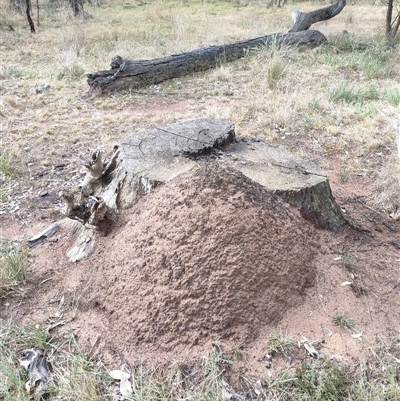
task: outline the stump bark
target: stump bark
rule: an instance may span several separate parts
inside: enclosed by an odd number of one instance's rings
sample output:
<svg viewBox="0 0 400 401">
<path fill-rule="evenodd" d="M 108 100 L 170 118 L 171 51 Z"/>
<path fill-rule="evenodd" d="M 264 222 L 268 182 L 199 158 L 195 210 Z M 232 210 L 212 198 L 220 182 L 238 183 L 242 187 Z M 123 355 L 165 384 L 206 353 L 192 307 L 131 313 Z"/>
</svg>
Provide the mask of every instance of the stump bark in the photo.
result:
<svg viewBox="0 0 400 401">
<path fill-rule="evenodd" d="M 297 10 L 292 13 L 295 23 L 288 33 L 277 33 L 224 45 L 207 47 L 184 53 L 150 60 L 130 60 L 117 56 L 112 59 L 110 65 L 112 69 L 87 73 L 87 81 L 90 87 L 104 92 L 126 88 L 136 89 L 145 86 L 160 83 L 167 80 L 214 68 L 222 62 L 229 62 L 242 57 L 252 49 L 272 44 L 305 45 L 311 47 L 317 47 L 328 41 L 320 31 L 308 30 L 313 23 L 335 17 L 345 7 L 345 0 L 339 0 L 334 5 L 316 10 L 309 13 L 303 13 Z"/>
<path fill-rule="evenodd" d="M 63 194 L 67 202 L 65 214 L 70 218 L 77 220 L 75 227 L 78 227 L 76 243 L 68 250 L 68 257 L 74 261 L 82 259 L 94 250 L 95 228 L 101 228 L 102 220 L 107 221 L 108 216 L 113 216 L 110 220 L 114 220 L 121 209 L 132 207 L 143 196 L 150 196 L 156 187 L 198 166 L 206 169 L 211 164 L 218 163 L 240 172 L 247 177 L 280 196 L 299 210 L 302 216 L 317 226 L 335 231 L 341 231 L 346 223 L 347 219 L 333 197 L 326 174 L 316 165 L 291 154 L 282 146 L 273 145 L 258 139 L 236 139 L 234 125 L 228 121 L 209 119 L 196 120 L 176 123 L 147 130 L 129 137 L 120 144 L 111 158 L 112 164 L 102 161 L 103 169 L 102 174 L 98 161 L 99 151 L 94 152 L 93 166 L 88 172 L 89 179 L 85 178 L 81 187 L 81 199 L 76 201 Z M 85 200 L 89 198 L 105 207 L 104 212 L 99 215 L 91 203 Z M 96 170 L 97 181 L 93 179 L 93 168 Z M 83 208 L 89 204 L 88 209 Z"/>
</svg>

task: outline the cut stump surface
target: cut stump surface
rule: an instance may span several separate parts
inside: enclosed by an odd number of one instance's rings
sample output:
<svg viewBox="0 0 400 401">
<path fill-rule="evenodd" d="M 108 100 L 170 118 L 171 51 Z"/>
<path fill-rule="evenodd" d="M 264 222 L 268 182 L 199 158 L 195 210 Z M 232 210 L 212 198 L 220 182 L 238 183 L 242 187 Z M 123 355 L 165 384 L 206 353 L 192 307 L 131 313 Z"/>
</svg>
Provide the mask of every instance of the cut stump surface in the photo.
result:
<svg viewBox="0 0 400 401">
<path fill-rule="evenodd" d="M 117 167 L 112 174 L 110 187 L 102 197 L 112 200 L 116 187 L 121 187 L 118 204 L 123 208 L 131 206 L 144 194 L 150 193 L 154 187 L 189 170 L 199 163 L 221 163 L 238 170 L 257 183 L 278 194 L 301 211 L 302 215 L 321 227 L 339 231 L 344 225 L 346 220 L 332 196 L 327 176 L 316 164 L 291 154 L 282 146 L 273 145 L 258 139 L 244 138 L 236 139 L 234 125 L 227 121 L 206 118 L 176 123 L 142 132 L 129 137 L 121 144 Z"/>
</svg>

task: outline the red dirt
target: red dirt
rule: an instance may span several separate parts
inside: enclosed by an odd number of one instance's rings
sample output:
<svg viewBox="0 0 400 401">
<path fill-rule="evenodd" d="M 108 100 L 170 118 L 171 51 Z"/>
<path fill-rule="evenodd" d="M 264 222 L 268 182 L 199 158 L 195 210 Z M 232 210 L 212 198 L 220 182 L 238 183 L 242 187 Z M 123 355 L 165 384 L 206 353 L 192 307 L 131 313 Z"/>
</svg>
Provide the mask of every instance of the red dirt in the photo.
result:
<svg viewBox="0 0 400 401">
<path fill-rule="evenodd" d="M 33 261 L 25 290 L 1 299 L 0 318 L 16 317 L 26 321 L 33 318 L 60 327 L 67 325 L 73 329 L 82 345 L 89 348 L 96 343 L 101 345 L 111 359 L 156 361 L 200 355 L 213 341 L 222 340 L 227 347 L 244 343 L 247 356 L 245 369 L 254 374 L 264 375 L 266 371 L 262 362 L 268 333 L 281 330 L 299 338 L 305 337 L 319 344 L 322 354 L 338 359 L 362 358 L 370 347 L 386 341 L 390 329 L 399 329 L 400 252 L 391 242 L 400 242 L 398 222 L 390 221 L 365 206 L 363 197 L 353 194 L 354 188 L 362 188 L 361 196 L 368 194 L 368 182 L 360 176 L 343 185 L 331 172 L 332 188 L 337 200 L 363 227 L 364 231 L 348 228 L 341 234 L 318 230 L 302 219 L 297 211 L 239 173 L 220 168 L 204 165 L 198 169 L 170 181 L 139 201 L 132 209 L 124 211 L 115 227 L 98 239 L 95 252 L 90 259 L 73 264 L 68 261 L 65 253 L 73 238 L 64 227 L 50 241 L 32 250 Z M 4 236 L 24 238 L 38 231 L 40 227 L 21 228 L 3 216 Z M 331 318 L 339 311 L 354 320 L 354 330 L 347 331 L 334 325 Z M 351 337 L 361 332 L 361 338 Z M 352 286 L 341 283 L 352 282 Z"/>
</svg>

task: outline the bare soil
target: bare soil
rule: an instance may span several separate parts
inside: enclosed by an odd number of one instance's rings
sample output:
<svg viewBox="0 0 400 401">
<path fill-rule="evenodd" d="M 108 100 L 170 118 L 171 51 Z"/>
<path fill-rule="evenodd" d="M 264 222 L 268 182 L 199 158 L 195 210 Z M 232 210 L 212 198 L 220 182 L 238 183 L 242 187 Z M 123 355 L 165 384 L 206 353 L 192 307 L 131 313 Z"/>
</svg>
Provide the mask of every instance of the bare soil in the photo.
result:
<svg viewBox="0 0 400 401">
<path fill-rule="evenodd" d="M 66 224 L 50 240 L 32 250 L 32 261 L 26 286 L 0 300 L 0 319 L 14 318 L 44 322 L 54 334 L 67 327 L 73 329 L 84 349 L 100 348 L 109 361 L 152 362 L 198 356 L 214 342 L 221 341 L 228 348 L 244 343 L 246 371 L 256 375 L 266 375 L 264 363 L 268 333 L 281 331 L 300 339 L 307 338 L 317 346 L 321 353 L 337 360 L 363 358 L 370 347 L 379 346 L 387 342 L 391 329 L 400 329 L 400 251 L 398 247 L 400 224 L 366 205 L 372 184 L 366 177 L 356 176 L 342 183 L 335 172 L 336 158 L 310 152 L 309 158 L 317 158 L 327 169 L 336 201 L 362 226 L 360 230 L 348 227 L 340 234 L 316 229 L 303 219 L 295 209 L 239 173 L 210 162 L 157 188 L 131 208 L 122 212 L 116 224 L 97 238 L 95 253 L 87 260 L 71 264 L 65 253 L 74 239 Z M 57 211 L 59 186 L 55 185 L 47 193 L 23 194 L 28 198 L 17 213 L 1 213 L 2 236 L 10 239 L 25 240 L 61 217 Z M 352 319 L 355 328 L 348 330 L 334 325 L 332 319 L 339 312 Z M 56 167 L 49 170 L 47 177 L 36 173 L 39 183 L 58 173 Z M 65 177 L 77 166 L 59 167 Z M 55 209 L 53 216 L 47 213 L 52 204 Z M 287 142 L 289 148 L 300 144 Z M 167 106 L 158 108 L 163 114 Z M 171 107 L 185 107 L 180 103 Z"/>
</svg>

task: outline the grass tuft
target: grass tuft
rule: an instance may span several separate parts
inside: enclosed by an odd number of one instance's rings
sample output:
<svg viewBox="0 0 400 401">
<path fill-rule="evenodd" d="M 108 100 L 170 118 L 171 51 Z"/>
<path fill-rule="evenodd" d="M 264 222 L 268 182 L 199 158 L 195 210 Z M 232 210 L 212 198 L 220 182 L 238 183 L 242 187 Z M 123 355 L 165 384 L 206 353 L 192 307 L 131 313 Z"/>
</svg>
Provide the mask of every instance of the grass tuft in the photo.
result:
<svg viewBox="0 0 400 401">
<path fill-rule="evenodd" d="M 270 61 L 268 66 L 267 73 L 266 77 L 269 90 L 270 89 L 274 89 L 276 88 L 279 81 L 285 74 L 285 66 L 281 58 L 277 56 L 274 55 Z"/>
<path fill-rule="evenodd" d="M 386 101 L 393 106 L 397 107 L 400 103 L 400 92 L 398 88 L 391 88 L 386 91 L 384 96 Z"/>
<path fill-rule="evenodd" d="M 353 323 L 351 319 L 345 315 L 341 313 L 337 313 L 332 319 L 334 324 L 341 327 L 346 329 L 350 329 L 353 327 Z"/>
<path fill-rule="evenodd" d="M 365 88 L 358 88 L 351 86 L 346 82 L 341 82 L 331 86 L 328 90 L 328 98 L 330 102 L 338 102 L 342 101 L 350 104 L 357 105 L 362 105 L 366 102 L 374 100 L 378 100 L 380 96 L 378 89 L 373 85 L 371 85 Z"/>
<path fill-rule="evenodd" d="M 0 296 L 1 296 L 14 289 L 20 284 L 26 282 L 28 263 L 28 250 L 19 244 L 6 241 L 0 239 Z"/>
<path fill-rule="evenodd" d="M 93 351 L 85 352 L 80 346 L 72 333 L 65 330 L 59 332 L 59 336 L 56 340 L 45 324 L 21 324 L 9 319 L 9 321 L 0 321 L 0 400 L 5 401 L 29 401 L 31 396 L 25 392 L 26 374 L 18 364 L 19 353 L 24 349 L 36 347 L 43 350 L 53 369 L 47 400 L 106 401 L 112 399 L 131 401 L 179 400 L 218 401 L 224 399 L 247 399 L 245 394 L 250 394 L 248 384 L 252 381 L 243 377 L 246 386 L 236 382 L 236 391 L 228 384 L 233 361 L 225 355 L 221 343 L 214 344 L 204 355 L 201 362 L 172 362 L 150 367 L 139 364 L 135 366 L 125 365 L 122 369 L 129 373 L 133 394 L 124 398 L 117 395 L 116 391 L 119 384 L 109 376 L 108 371 L 116 368 L 107 369 L 98 353 Z M 389 343 L 377 350 L 371 350 L 367 361 L 360 361 L 352 367 L 322 358 L 317 360 L 304 360 L 294 367 L 278 372 L 274 379 L 268 384 L 268 399 L 292 401 L 299 400 L 337 401 L 341 400 L 364 401 L 387 400 L 394 401 L 398 400 L 400 379 L 396 357 L 399 351 L 400 337 L 398 331 L 392 331 L 388 337 Z M 271 335 L 274 344 L 277 338 L 281 345 L 283 334 Z"/>
<path fill-rule="evenodd" d="M 357 262 L 356 260 L 351 254 L 347 253 L 343 255 L 341 260 L 345 268 L 350 272 L 354 272 L 354 271 L 357 267 Z"/>
<path fill-rule="evenodd" d="M 13 157 L 7 152 L 1 152 L 0 155 L 0 176 L 2 175 L 6 177 L 10 177 L 12 176 L 14 172 L 13 161 Z"/>
<path fill-rule="evenodd" d="M 294 343 L 292 338 L 287 334 L 280 332 L 270 333 L 267 339 L 267 343 L 268 351 L 271 355 L 278 355 L 287 356 L 289 355 Z"/>
<path fill-rule="evenodd" d="M 309 363 L 304 362 L 294 371 L 286 371 L 275 380 L 270 386 L 276 395 L 284 394 L 284 400 L 289 401 L 296 401 L 300 400 L 307 401 L 311 401 L 315 400 L 322 401 L 333 401 L 346 399 L 350 392 L 351 381 L 345 371 L 337 367 L 331 363 L 323 360 L 322 362 L 316 361 Z"/>
</svg>

